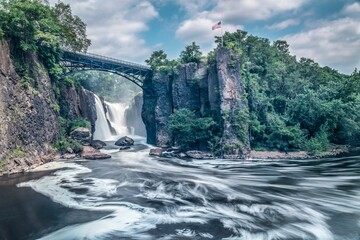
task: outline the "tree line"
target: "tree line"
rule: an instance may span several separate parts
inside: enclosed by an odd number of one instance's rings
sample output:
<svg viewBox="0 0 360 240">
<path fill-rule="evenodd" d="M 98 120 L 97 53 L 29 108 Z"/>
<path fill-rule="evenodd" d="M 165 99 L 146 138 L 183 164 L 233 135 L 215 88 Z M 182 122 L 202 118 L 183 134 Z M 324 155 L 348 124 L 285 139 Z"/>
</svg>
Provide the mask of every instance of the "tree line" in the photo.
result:
<svg viewBox="0 0 360 240">
<path fill-rule="evenodd" d="M 232 33 L 226 32 L 223 37 L 223 45 L 237 55 L 242 67 L 242 78 L 246 86 L 246 98 L 248 102 L 249 110 L 241 121 L 247 121 L 249 125 L 248 133 L 250 137 L 252 149 L 276 149 L 284 151 L 303 150 L 313 153 L 317 153 L 328 150 L 334 144 L 359 145 L 360 139 L 360 73 L 356 68 L 351 75 L 343 74 L 327 66 L 322 67 L 312 59 L 304 58 L 297 60 L 296 56 L 290 55 L 289 44 L 283 40 L 279 40 L 272 42 L 268 39 L 250 35 L 244 31 L 238 30 Z M 215 42 L 219 45 L 205 57 L 201 54 L 199 46 L 194 43 L 186 47 L 177 60 L 168 60 L 165 52 L 161 50 L 154 52 L 146 62 L 154 69 L 160 70 L 165 69 L 169 70 L 182 63 L 206 61 L 210 65 L 215 63 L 215 53 L 221 46 L 221 37 L 216 37 Z M 170 122 L 169 131 L 173 133 L 178 126 Z M 184 118 L 183 112 L 178 114 L 175 111 L 174 115 Z M 209 135 L 207 140 L 211 141 L 214 136 Z"/>
</svg>

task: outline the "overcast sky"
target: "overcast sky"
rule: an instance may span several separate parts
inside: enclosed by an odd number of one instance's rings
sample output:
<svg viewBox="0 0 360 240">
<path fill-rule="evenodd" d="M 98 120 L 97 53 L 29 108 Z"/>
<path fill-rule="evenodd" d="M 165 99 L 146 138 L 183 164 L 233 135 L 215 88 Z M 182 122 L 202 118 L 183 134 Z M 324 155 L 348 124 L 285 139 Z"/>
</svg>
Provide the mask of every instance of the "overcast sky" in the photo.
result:
<svg viewBox="0 0 360 240">
<path fill-rule="evenodd" d="M 307 57 L 319 62 L 321 66 L 327 65 L 349 75 L 356 68 L 360 69 L 360 0 L 216 0 L 75 0 L 62 0 L 71 5 L 73 12 L 86 22 L 88 35 L 92 41 L 92 45 L 88 51 L 91 52 L 141 63 L 155 50 L 164 49 L 170 58 L 177 58 L 184 47 L 194 41 L 200 45 L 202 50 L 205 54 L 214 47 L 214 36 L 220 34 L 219 30 L 212 31 L 211 26 L 222 19 L 224 31 L 233 31 L 241 29 L 258 36 L 268 38 L 272 41 L 279 39 L 286 40 L 290 45 L 291 53 L 298 57 Z"/>
</svg>

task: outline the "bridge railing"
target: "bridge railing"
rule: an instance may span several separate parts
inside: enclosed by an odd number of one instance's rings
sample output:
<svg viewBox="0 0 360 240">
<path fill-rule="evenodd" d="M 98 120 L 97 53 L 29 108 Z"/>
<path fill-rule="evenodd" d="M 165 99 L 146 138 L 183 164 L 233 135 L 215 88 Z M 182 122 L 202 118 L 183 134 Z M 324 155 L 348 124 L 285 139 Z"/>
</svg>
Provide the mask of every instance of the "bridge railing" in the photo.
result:
<svg viewBox="0 0 360 240">
<path fill-rule="evenodd" d="M 80 55 L 91 58 L 101 60 L 106 60 L 112 62 L 120 63 L 121 64 L 130 66 L 140 68 L 140 69 L 151 70 L 151 68 L 145 65 L 135 63 L 126 61 L 104 56 L 98 54 L 90 53 L 76 52 L 65 50 L 64 49 L 64 53 L 68 53 L 76 55 Z"/>
</svg>

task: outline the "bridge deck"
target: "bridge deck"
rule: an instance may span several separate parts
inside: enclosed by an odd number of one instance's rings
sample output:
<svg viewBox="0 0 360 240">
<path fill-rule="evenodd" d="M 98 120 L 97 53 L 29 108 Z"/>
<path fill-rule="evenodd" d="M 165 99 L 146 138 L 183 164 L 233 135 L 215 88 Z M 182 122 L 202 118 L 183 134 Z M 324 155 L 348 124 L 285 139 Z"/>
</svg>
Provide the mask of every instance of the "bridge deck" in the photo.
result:
<svg viewBox="0 0 360 240">
<path fill-rule="evenodd" d="M 73 52 L 64 50 L 62 58 L 63 64 L 64 66 L 69 68 L 76 69 L 98 70 L 111 72 L 119 74 L 125 77 L 138 78 L 135 80 L 137 83 L 141 82 L 141 78 L 146 77 L 151 70 L 148 66 L 112 58 L 90 53 L 85 53 Z"/>
</svg>

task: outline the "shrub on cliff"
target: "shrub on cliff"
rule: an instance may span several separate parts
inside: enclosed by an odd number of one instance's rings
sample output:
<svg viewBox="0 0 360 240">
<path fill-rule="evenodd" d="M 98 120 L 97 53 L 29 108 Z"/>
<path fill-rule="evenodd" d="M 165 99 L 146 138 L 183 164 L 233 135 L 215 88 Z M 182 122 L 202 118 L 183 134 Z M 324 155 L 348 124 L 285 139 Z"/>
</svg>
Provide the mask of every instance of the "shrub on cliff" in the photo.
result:
<svg viewBox="0 0 360 240">
<path fill-rule="evenodd" d="M 202 54 L 200 50 L 200 46 L 196 45 L 196 43 L 195 42 L 191 42 L 193 43 L 185 47 L 185 50 L 181 52 L 180 57 L 180 62 L 183 63 L 188 63 L 192 62 L 199 63 L 201 59 L 202 55 Z"/>
<path fill-rule="evenodd" d="M 184 108 L 174 112 L 169 119 L 169 123 L 168 128 L 170 133 L 174 139 L 177 144 L 184 148 L 189 148 L 201 142 L 207 142 L 213 138 L 213 133 L 217 125 L 212 118 L 208 117 L 202 118 L 197 118 L 194 112 Z"/>
<path fill-rule="evenodd" d="M 70 132 L 77 128 L 81 127 L 89 129 L 91 129 L 91 125 L 89 121 L 82 119 L 76 119 L 74 120 L 69 124 Z"/>
</svg>

